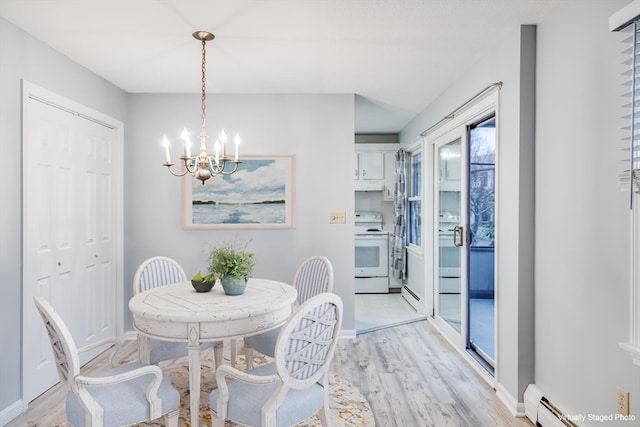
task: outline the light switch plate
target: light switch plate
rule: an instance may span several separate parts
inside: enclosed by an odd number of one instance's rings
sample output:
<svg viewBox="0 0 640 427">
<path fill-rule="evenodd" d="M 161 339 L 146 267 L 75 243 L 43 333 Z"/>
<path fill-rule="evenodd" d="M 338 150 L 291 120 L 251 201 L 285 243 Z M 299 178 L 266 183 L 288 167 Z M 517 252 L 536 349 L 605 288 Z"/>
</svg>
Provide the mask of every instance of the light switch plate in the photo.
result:
<svg viewBox="0 0 640 427">
<path fill-rule="evenodd" d="M 330 212 L 329 217 L 329 223 L 332 224 L 345 224 L 346 222 L 346 214 L 343 210 L 343 212 Z"/>
</svg>

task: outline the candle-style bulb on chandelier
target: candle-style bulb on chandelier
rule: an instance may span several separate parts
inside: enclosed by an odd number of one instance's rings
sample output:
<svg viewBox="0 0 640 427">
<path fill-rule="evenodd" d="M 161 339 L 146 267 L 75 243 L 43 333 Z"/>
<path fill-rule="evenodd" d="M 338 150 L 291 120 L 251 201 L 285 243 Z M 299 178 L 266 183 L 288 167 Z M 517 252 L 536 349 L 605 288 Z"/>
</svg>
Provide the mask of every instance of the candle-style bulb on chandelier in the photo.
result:
<svg viewBox="0 0 640 427">
<path fill-rule="evenodd" d="M 202 42 L 202 53 L 201 118 L 201 130 L 199 135 L 200 143 L 199 154 L 192 156 L 190 136 L 186 128 L 182 132 L 181 138 L 183 142 L 183 152 L 179 159 L 182 161 L 183 168 L 182 172 L 175 172 L 170 168 L 174 165 L 171 161 L 169 147 L 169 140 L 164 136 L 163 141 L 167 160 L 164 164 L 173 176 L 183 176 L 188 173 L 205 183 L 209 178 L 219 175 L 229 175 L 237 171 L 239 163 L 239 147 L 241 140 L 237 133 L 234 139 L 234 154 L 233 161 L 227 154 L 227 136 L 223 129 L 213 147 L 214 155 L 207 154 L 207 148 L 206 144 L 208 136 L 205 129 L 206 125 L 206 42 L 213 40 L 215 36 L 211 33 L 204 31 L 197 31 L 193 33 L 193 37 Z"/>
</svg>

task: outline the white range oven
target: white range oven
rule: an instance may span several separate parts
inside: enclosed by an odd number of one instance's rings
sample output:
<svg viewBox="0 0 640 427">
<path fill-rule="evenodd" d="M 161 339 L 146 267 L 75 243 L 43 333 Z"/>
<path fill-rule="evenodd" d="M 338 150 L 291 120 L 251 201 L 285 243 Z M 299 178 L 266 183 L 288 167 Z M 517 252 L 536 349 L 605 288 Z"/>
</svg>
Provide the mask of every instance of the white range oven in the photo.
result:
<svg viewBox="0 0 640 427">
<path fill-rule="evenodd" d="M 389 293 L 389 254 L 388 250 L 389 240 L 389 233 L 382 230 L 382 216 L 380 212 L 358 211 L 355 215 L 355 239 L 355 293 Z"/>
</svg>

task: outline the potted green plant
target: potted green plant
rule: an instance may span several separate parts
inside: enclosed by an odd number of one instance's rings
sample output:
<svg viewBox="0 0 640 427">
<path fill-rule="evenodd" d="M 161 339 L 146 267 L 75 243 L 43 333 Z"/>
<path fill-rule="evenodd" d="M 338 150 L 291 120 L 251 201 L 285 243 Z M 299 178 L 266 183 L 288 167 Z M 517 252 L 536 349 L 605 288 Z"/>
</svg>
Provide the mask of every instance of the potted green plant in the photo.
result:
<svg viewBox="0 0 640 427">
<path fill-rule="evenodd" d="M 205 276 L 203 276 L 200 271 L 195 275 L 194 275 L 191 281 L 192 285 L 197 292 L 207 292 L 211 290 L 215 284 L 216 280 L 216 276 L 210 273 Z"/>
<path fill-rule="evenodd" d="M 254 265 L 254 254 L 246 250 L 246 248 L 231 244 L 226 243 L 212 248 L 209 255 L 209 273 L 219 278 L 224 290 L 227 295 L 239 295 L 244 293 L 247 281 L 251 276 Z"/>
</svg>

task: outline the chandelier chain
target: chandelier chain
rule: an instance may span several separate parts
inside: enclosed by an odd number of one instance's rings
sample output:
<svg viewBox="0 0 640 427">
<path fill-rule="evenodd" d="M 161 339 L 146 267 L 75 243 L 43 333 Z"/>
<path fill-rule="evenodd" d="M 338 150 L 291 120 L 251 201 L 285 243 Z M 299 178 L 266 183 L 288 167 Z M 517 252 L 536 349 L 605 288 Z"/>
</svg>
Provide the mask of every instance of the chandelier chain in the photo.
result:
<svg viewBox="0 0 640 427">
<path fill-rule="evenodd" d="M 206 123 L 206 40 L 202 40 L 202 66 L 201 70 L 202 74 L 201 100 L 201 109 L 202 127 L 202 131 L 204 134 Z"/>
</svg>

